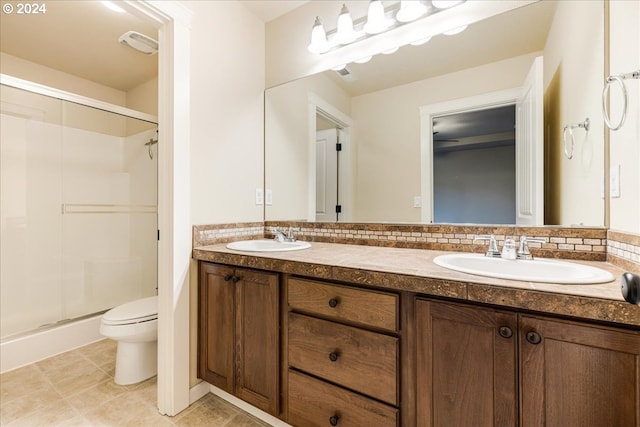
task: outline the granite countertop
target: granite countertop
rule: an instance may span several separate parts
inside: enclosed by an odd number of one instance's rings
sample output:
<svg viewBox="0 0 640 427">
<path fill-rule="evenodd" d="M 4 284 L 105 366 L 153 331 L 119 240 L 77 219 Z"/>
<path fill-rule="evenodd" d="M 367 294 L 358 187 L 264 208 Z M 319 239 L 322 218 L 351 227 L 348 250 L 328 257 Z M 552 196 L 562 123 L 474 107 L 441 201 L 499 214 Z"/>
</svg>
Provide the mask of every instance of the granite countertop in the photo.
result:
<svg viewBox="0 0 640 427">
<path fill-rule="evenodd" d="M 640 327 L 640 306 L 629 304 L 622 297 L 619 284 L 619 279 L 624 270 L 606 262 L 572 261 L 578 263 L 594 266 L 611 272 L 616 279 L 608 284 L 575 285 L 527 282 L 494 278 L 458 272 L 441 267 L 432 262 L 435 257 L 449 252 L 428 250 L 313 242 L 311 248 L 299 251 L 279 252 L 245 252 L 227 249 L 225 243 L 193 248 L 193 259 L 306 276 L 313 278 L 333 280 L 380 288 L 412 292 L 427 296 L 439 296 L 540 312 Z"/>
</svg>

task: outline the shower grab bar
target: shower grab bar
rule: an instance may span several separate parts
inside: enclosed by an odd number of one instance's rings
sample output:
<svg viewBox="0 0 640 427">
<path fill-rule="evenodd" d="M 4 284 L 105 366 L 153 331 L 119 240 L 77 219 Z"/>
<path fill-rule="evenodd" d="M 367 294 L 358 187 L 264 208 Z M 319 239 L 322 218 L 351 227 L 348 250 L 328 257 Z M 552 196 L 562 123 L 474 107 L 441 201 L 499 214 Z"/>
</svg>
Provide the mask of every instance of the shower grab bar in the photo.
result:
<svg viewBox="0 0 640 427">
<path fill-rule="evenodd" d="M 157 205 L 137 205 L 115 204 L 62 204 L 61 207 L 62 214 L 157 214 Z"/>
<path fill-rule="evenodd" d="M 573 129 L 579 128 L 583 128 L 587 132 L 589 131 L 590 123 L 589 117 L 584 120 L 584 121 L 577 124 L 565 125 L 563 128 L 563 144 L 565 156 L 570 160 L 573 156 L 574 147 L 575 143 L 575 138 L 573 133 Z M 570 150 L 568 148 L 566 135 L 568 131 L 571 143 Z"/>
<path fill-rule="evenodd" d="M 640 79 L 640 69 L 629 73 L 624 73 L 617 75 L 611 75 L 606 79 L 602 94 L 602 109 L 604 120 L 608 128 L 614 131 L 619 130 L 625 122 L 628 104 L 628 96 L 624 80 L 629 79 Z M 623 107 L 620 121 L 617 125 L 613 125 L 607 111 L 607 96 L 610 90 L 610 86 L 615 82 L 619 85 L 623 95 Z"/>
</svg>

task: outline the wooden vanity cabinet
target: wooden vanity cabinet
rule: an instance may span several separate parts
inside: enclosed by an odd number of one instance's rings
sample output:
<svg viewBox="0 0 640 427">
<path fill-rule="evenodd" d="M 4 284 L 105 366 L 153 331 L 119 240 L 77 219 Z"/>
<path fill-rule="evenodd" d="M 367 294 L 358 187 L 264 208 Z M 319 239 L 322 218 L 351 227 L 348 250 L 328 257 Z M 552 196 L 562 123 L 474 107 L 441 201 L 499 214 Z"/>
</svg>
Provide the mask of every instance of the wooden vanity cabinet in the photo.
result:
<svg viewBox="0 0 640 427">
<path fill-rule="evenodd" d="M 239 268 L 205 262 L 199 262 L 199 323 L 198 374 L 202 379 L 273 415 L 279 415 L 279 370 L 280 366 L 279 335 L 279 274 Z"/>
<path fill-rule="evenodd" d="M 555 426 L 640 426 L 640 332 L 556 319 L 519 314 L 482 307 L 417 299 L 416 303 L 417 387 L 417 426 L 513 426 L 532 427 Z"/>
<path fill-rule="evenodd" d="M 301 427 L 326 426 L 364 426 L 391 427 L 398 426 L 400 421 L 400 378 L 399 295 L 298 278 L 290 277 L 286 281 L 288 311 L 287 322 L 287 363 L 289 367 L 287 375 L 287 420 L 290 424 Z"/>
<path fill-rule="evenodd" d="M 476 307 L 423 300 L 416 300 L 416 344 L 417 388 L 416 415 L 418 427 L 485 426 L 505 427 L 518 425 L 517 372 L 517 314 Z"/>
<path fill-rule="evenodd" d="M 640 330 L 633 331 L 540 317 L 520 315 L 520 339 L 521 427 L 566 426 L 640 426 Z"/>
</svg>

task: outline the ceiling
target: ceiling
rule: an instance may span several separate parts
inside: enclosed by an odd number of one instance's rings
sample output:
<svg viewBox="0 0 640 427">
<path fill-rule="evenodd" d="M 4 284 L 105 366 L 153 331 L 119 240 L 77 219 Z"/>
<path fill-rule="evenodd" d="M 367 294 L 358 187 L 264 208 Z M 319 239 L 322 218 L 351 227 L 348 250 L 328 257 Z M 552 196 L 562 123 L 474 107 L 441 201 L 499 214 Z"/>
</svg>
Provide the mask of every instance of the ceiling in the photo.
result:
<svg viewBox="0 0 640 427">
<path fill-rule="evenodd" d="M 127 91 L 157 76 L 157 54 L 145 55 L 118 42 L 119 36 L 128 31 L 133 30 L 158 40 L 157 30 L 151 25 L 127 13 L 120 13 L 109 10 L 99 1 L 77 1 L 49 0 L 46 4 L 46 13 L 36 15 L 0 14 L 0 48 L 2 52 L 123 91 Z"/>
<path fill-rule="evenodd" d="M 242 0 L 239 2 L 243 4 L 264 22 L 268 22 L 279 17 L 308 2 L 310 0 Z"/>
</svg>

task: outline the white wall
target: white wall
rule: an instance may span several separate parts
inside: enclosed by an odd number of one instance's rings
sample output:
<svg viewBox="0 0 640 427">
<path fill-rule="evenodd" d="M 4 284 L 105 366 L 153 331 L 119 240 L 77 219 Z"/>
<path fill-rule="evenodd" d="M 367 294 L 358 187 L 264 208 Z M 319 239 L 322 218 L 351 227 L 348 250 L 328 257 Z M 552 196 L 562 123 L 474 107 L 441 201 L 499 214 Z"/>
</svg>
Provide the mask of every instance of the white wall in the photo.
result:
<svg viewBox="0 0 640 427">
<path fill-rule="evenodd" d="M 610 132 L 610 160 L 612 166 L 620 165 L 620 197 L 610 199 L 611 228 L 624 231 L 640 234 L 640 80 L 625 80 L 628 93 L 628 108 L 626 120 L 621 130 Z M 610 5 L 610 73 L 615 75 L 640 69 L 640 1 L 611 0 Z M 614 84 L 612 88 L 611 103 L 611 114 L 615 123 L 619 122 L 623 102 L 620 89 Z"/>
<path fill-rule="evenodd" d="M 264 80 L 264 24 L 238 1 L 186 1 L 185 5 L 193 11 L 191 55 L 191 211 L 193 224 L 205 224 L 225 222 L 259 221 L 263 220 L 263 207 L 255 205 L 255 189 L 263 186 L 263 102 Z"/>
<path fill-rule="evenodd" d="M 551 151 L 546 156 L 546 170 L 554 174 L 551 188 L 546 188 L 547 195 L 546 202 L 552 202 L 555 206 L 547 206 L 554 211 L 552 224 L 582 224 L 592 226 L 604 226 L 604 201 L 600 195 L 603 179 L 604 149 L 604 129 L 601 114 L 600 96 L 602 88 L 604 64 L 604 15 L 603 2 L 588 1 L 559 1 L 553 23 L 548 36 L 544 52 L 544 81 L 546 102 L 545 121 L 545 132 L 546 148 Z M 563 126 L 581 122 L 590 118 L 590 129 L 588 133 L 581 129 L 574 130 L 575 148 L 573 157 L 570 161 L 564 154 L 562 136 Z"/>
</svg>

